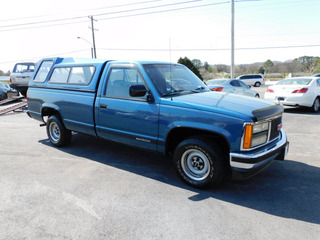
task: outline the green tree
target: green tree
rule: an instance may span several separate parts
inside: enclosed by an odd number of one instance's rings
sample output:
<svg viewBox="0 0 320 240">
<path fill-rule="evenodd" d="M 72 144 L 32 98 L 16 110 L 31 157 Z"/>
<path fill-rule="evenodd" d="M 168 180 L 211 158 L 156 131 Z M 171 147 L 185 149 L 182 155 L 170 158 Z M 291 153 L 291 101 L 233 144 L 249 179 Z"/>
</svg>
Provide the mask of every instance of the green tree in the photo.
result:
<svg viewBox="0 0 320 240">
<path fill-rule="evenodd" d="M 208 71 L 209 70 L 209 66 L 208 62 L 205 61 L 203 65 L 206 71 L 207 70 Z"/>
<path fill-rule="evenodd" d="M 296 59 L 295 60 L 299 62 L 302 66 L 304 71 L 310 73 L 315 73 L 319 67 L 320 63 L 320 59 L 319 57 L 307 56 L 303 56 Z"/>
<path fill-rule="evenodd" d="M 267 73 L 269 69 L 273 67 L 274 65 L 274 63 L 269 59 L 264 63 L 263 67 L 265 68 L 265 73 Z"/>
<path fill-rule="evenodd" d="M 185 65 L 187 67 L 196 75 L 202 80 L 203 80 L 203 79 L 198 69 L 192 62 L 190 59 L 186 57 L 182 58 L 180 57 L 178 61 L 178 63 Z"/>
<path fill-rule="evenodd" d="M 258 73 L 261 74 L 265 74 L 265 68 L 261 66 L 260 68 L 259 66 Z"/>
</svg>

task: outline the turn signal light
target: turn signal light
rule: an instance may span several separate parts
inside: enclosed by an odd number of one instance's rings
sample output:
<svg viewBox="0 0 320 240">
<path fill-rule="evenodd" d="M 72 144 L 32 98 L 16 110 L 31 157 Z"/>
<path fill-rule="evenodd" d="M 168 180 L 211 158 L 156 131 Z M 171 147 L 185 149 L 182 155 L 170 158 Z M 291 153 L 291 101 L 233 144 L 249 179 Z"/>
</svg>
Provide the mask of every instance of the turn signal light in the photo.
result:
<svg viewBox="0 0 320 240">
<path fill-rule="evenodd" d="M 253 126 L 251 125 L 246 125 L 245 128 L 245 134 L 243 144 L 243 148 L 245 149 L 249 149 L 251 147 L 251 143 L 253 130 Z"/>
<path fill-rule="evenodd" d="M 308 90 L 308 88 L 300 88 L 302 89 L 295 90 L 291 93 L 306 93 Z"/>
</svg>

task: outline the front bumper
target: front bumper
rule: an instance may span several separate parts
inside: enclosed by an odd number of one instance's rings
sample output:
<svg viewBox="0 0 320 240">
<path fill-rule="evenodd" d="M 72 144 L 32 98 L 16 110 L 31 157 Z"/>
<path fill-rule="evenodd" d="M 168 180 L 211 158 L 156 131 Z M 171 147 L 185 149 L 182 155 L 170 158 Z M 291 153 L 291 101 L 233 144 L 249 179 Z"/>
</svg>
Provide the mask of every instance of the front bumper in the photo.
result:
<svg viewBox="0 0 320 240">
<path fill-rule="evenodd" d="M 272 163 L 274 159 L 280 160 L 284 160 L 284 158 L 287 153 L 289 148 L 289 143 L 285 131 L 281 129 L 280 139 L 278 142 L 271 146 L 262 150 L 259 150 L 251 153 L 247 152 L 243 153 L 230 153 L 230 164 L 232 172 L 232 179 L 245 179 L 250 177 L 258 173 L 264 169 Z"/>
</svg>

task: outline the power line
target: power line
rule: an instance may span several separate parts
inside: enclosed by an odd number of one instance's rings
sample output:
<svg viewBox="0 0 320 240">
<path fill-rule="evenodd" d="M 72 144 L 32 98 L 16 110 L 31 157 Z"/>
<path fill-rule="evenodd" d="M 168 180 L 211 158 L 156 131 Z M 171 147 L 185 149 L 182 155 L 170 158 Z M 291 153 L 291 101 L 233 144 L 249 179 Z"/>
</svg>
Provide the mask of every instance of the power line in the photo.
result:
<svg viewBox="0 0 320 240">
<path fill-rule="evenodd" d="M 188 49 L 159 49 L 153 48 L 149 49 L 139 48 L 99 48 L 100 50 L 117 51 L 163 51 L 229 51 L 232 49 L 228 48 L 208 48 Z M 235 48 L 235 50 L 254 50 L 273 49 L 277 49 L 296 48 L 317 47 L 320 47 L 320 44 L 316 45 L 303 45 L 283 46 L 270 46 L 262 47 L 242 48 Z"/>
<path fill-rule="evenodd" d="M 122 18 L 138 16 L 153 14 L 160 13 L 175 11 L 184 10 L 188 9 L 195 8 L 203 7 L 216 5 L 227 4 L 230 2 L 228 1 L 223 1 L 225 2 L 221 2 L 215 3 L 207 4 L 192 6 L 179 8 L 169 9 L 157 11 L 142 13 L 128 15 L 122 16 L 113 17 L 105 18 L 99 18 L 99 20 L 109 20 L 113 19 Z"/>
<path fill-rule="evenodd" d="M 202 1 L 204 0 L 192 0 L 190 1 L 180 2 L 176 3 L 166 4 L 155 6 L 140 8 L 119 11 L 106 13 L 96 14 L 92 15 L 95 16 L 99 16 L 116 14 L 125 13 L 129 12 L 146 10 L 156 8 L 166 7 L 171 6 L 185 4 Z M 6 28 L 23 26 L 32 25 L 49 23 L 65 21 L 76 20 L 84 18 L 87 18 L 87 16 L 79 16 L 77 17 L 66 18 L 41 21 L 25 23 L 15 24 L 0 26 L 0 28 Z"/>
<path fill-rule="evenodd" d="M 84 50 L 77 50 L 68 52 L 52 54 L 44 56 L 32 57 L 26 59 L 22 59 L 14 60 L 6 62 L 0 62 L 0 64 L 7 64 L 21 62 L 31 61 L 31 60 L 47 58 L 54 56 L 60 56 L 70 54 L 82 52 L 89 51 L 86 49 L 82 49 Z"/>
<path fill-rule="evenodd" d="M 97 8 L 87 9 L 88 11 L 93 10 L 98 10 L 112 8 L 123 7 L 127 6 L 136 5 L 144 4 L 157 2 L 163 0 L 150 0 L 152 1 L 147 1 L 131 3 L 118 5 L 114 5 L 110 6 Z M 44 17 L 48 17 L 49 16 L 47 15 L 39 15 L 37 16 L 33 16 L 17 18 L 5 19 L 0 19 L 0 22 L 9 21 L 23 20 L 28 19 Z M 48 15 L 50 16 L 55 16 L 60 14 L 51 14 L 52 15 Z"/>
</svg>

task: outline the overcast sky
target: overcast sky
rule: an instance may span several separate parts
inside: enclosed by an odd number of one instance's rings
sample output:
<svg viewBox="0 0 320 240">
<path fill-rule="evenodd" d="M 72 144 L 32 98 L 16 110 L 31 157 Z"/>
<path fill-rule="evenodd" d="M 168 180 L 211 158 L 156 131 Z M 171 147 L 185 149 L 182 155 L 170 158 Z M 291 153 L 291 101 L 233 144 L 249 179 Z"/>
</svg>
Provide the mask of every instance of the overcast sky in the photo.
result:
<svg viewBox="0 0 320 240">
<path fill-rule="evenodd" d="M 94 23 L 97 53 L 98 58 L 120 60 L 155 60 L 176 62 L 181 57 L 187 57 L 191 59 L 199 59 L 210 64 L 231 64 L 231 1 L 217 0 L 101 0 L 80 1 L 76 0 L 7 0 L 1 2 L 0 31 L 1 35 L 0 54 L 0 69 L 4 71 L 11 70 L 16 62 L 27 61 L 36 62 L 45 57 L 91 57 L 92 36 L 89 15 L 93 15 L 96 20 Z M 241 64 L 257 62 L 263 62 L 269 59 L 273 61 L 284 61 L 305 55 L 314 56 L 320 56 L 320 0 L 237 0 L 235 4 L 235 64 Z"/>
</svg>

